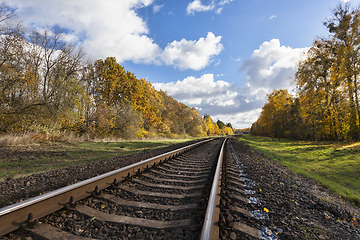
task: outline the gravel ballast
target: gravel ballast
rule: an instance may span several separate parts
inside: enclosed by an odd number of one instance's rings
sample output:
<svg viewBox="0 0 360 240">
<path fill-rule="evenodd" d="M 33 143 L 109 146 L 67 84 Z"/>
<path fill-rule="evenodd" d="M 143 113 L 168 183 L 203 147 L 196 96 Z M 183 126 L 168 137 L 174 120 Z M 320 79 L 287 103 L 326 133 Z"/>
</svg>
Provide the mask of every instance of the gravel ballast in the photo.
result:
<svg viewBox="0 0 360 240">
<path fill-rule="evenodd" d="M 256 184 L 252 189 L 256 192 L 250 195 L 260 200 L 260 204 L 245 204 L 238 202 L 232 203 L 232 205 L 237 205 L 250 211 L 267 212 L 265 219 L 247 219 L 249 225 L 259 230 L 264 229 L 270 234 L 267 236 L 275 236 L 279 239 L 360 239 L 360 228 L 358 224 L 360 213 L 359 208 L 354 207 L 319 186 L 313 181 L 299 176 L 281 167 L 274 161 L 265 157 L 262 153 L 257 151 L 234 138 L 231 138 L 226 150 L 227 158 L 237 157 L 241 164 L 241 168 L 246 177 Z M 235 221 L 243 221 L 239 215 L 230 213 L 231 217 Z M 252 239 L 245 236 L 243 239 Z M 226 208 L 222 210 L 226 213 Z"/>
</svg>

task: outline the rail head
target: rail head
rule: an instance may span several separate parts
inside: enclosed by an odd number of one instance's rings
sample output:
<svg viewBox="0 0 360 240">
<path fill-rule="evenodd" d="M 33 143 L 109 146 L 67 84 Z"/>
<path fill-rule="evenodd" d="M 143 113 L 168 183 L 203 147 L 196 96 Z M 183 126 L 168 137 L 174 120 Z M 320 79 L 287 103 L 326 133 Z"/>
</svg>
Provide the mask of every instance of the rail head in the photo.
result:
<svg viewBox="0 0 360 240">
<path fill-rule="evenodd" d="M 82 199 L 92 194 L 95 188 L 101 190 L 111 185 L 116 179 L 119 181 L 128 176 L 134 175 L 138 170 L 142 171 L 148 166 L 159 162 L 163 160 L 168 159 L 193 148 L 197 146 L 213 140 L 212 138 L 189 145 L 166 153 L 150 158 L 116 170 L 94 177 L 60 189 L 46 193 L 42 195 L 28 199 L 24 201 L 13 204 L 0 209 L 0 237 L 15 230 L 24 224 L 27 220 L 30 213 L 37 219 L 47 215 L 64 207 L 69 203 L 71 198 L 75 201 Z"/>
<path fill-rule="evenodd" d="M 214 223 L 218 222 L 219 218 L 220 211 L 219 207 L 220 199 L 221 181 L 220 177 L 221 173 L 221 164 L 222 166 L 224 148 L 227 138 L 226 138 L 222 144 L 217 164 L 213 182 L 211 189 L 204 221 L 200 240 L 219 239 L 219 227 Z"/>
</svg>

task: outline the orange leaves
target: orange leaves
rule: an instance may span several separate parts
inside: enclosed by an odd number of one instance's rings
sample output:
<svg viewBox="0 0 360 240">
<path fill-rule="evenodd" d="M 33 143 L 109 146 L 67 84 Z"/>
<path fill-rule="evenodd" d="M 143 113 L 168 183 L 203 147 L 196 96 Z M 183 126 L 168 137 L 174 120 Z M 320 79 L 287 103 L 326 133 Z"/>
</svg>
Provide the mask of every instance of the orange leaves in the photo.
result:
<svg viewBox="0 0 360 240">
<path fill-rule="evenodd" d="M 271 93 L 267 95 L 267 103 L 263 106 L 262 111 L 260 117 L 253 126 L 252 130 L 254 134 L 266 135 L 266 136 L 285 137 L 285 129 L 288 125 L 288 120 L 289 120 L 288 116 L 290 113 L 290 107 L 294 100 L 287 90 L 279 89 L 281 90 L 275 90 Z"/>
</svg>

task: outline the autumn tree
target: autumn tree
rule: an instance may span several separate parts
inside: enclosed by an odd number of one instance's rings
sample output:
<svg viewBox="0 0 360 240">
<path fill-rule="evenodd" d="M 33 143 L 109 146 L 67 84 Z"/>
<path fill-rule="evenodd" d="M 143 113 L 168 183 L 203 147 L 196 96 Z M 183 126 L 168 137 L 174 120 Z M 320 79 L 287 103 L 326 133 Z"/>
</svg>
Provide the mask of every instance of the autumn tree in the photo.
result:
<svg viewBox="0 0 360 240">
<path fill-rule="evenodd" d="M 163 104 L 160 109 L 161 115 L 161 122 L 159 131 L 165 134 L 165 136 L 171 136 L 171 134 L 184 135 L 188 135 L 196 137 L 199 136 L 203 136 L 204 134 L 202 127 L 202 118 L 199 113 L 197 109 L 188 107 L 187 105 L 178 102 L 172 97 L 167 95 L 167 93 L 161 90 L 158 92 L 163 102 Z"/>
<path fill-rule="evenodd" d="M 224 135 L 233 135 L 234 133 L 232 128 L 227 126 L 224 126 L 221 130 Z"/>
<path fill-rule="evenodd" d="M 295 76 L 298 91 L 298 95 L 300 100 L 302 118 L 305 119 L 305 125 L 307 125 L 308 131 L 312 135 L 311 139 L 320 138 L 314 136 L 321 132 L 329 137 L 336 135 L 335 126 L 335 117 L 333 109 L 337 106 L 335 104 L 339 98 L 339 80 L 333 75 L 334 65 L 336 59 L 335 50 L 335 43 L 331 40 L 317 39 L 307 52 L 306 57 L 303 61 L 299 62 L 298 70 Z"/>
<path fill-rule="evenodd" d="M 203 118 L 204 131 L 205 131 L 208 136 L 214 135 L 218 135 L 220 134 L 220 130 L 218 125 L 215 123 L 213 121 L 209 115 L 207 114 L 205 114 Z"/>
<path fill-rule="evenodd" d="M 233 129 L 232 124 L 230 122 L 226 124 L 226 126 L 232 129 Z"/>
<path fill-rule="evenodd" d="M 350 117 L 349 122 L 350 130 L 349 128 L 351 138 L 359 138 L 359 123 L 360 111 L 359 113 L 358 82 L 357 76 L 359 73 L 359 69 L 360 25 L 360 10 L 357 8 L 352 9 L 350 4 L 341 5 L 341 4 L 332 10 L 333 16 L 325 20 L 323 24 L 327 27 L 332 38 L 336 44 L 336 67 L 337 77 L 346 88 L 349 101 L 346 108 L 349 108 Z"/>
<path fill-rule="evenodd" d="M 288 125 L 289 117 L 289 111 L 292 104 L 293 100 L 291 96 L 287 90 L 279 89 L 281 90 L 275 90 L 271 93 L 267 95 L 267 101 L 263 108 L 259 119 L 253 124 L 252 128 L 252 132 L 259 135 L 277 137 L 284 137 L 288 134 L 288 130 L 289 124 Z"/>
<path fill-rule="evenodd" d="M 31 131 L 47 131 L 51 129 L 58 131 L 66 131 L 78 134 L 88 134 L 92 136 L 116 136 L 124 138 L 133 138 L 137 132 L 152 132 L 155 137 L 157 133 L 163 136 L 204 136 L 207 127 L 210 135 L 219 134 L 221 129 L 210 119 L 206 125 L 197 109 L 178 102 L 173 98 L 162 91 L 157 91 L 150 82 L 142 78 L 138 79 L 135 74 L 125 70 L 113 57 L 109 57 L 104 60 L 86 60 L 82 49 L 64 40 L 65 33 L 58 27 L 46 27 L 41 29 L 25 28 L 14 20 L 14 12 L 3 3 L 0 8 L 0 132 Z"/>
<path fill-rule="evenodd" d="M 233 133 L 233 129 L 231 123 L 227 123 L 227 124 L 224 123 L 220 120 L 219 119 L 216 123 L 219 129 L 221 134 L 226 135 L 232 135 Z"/>
<path fill-rule="evenodd" d="M 220 120 L 219 120 L 216 122 L 220 130 L 221 129 L 225 126 L 225 123 L 224 123 Z"/>
<path fill-rule="evenodd" d="M 123 66 L 117 63 L 115 57 L 109 57 L 104 60 L 96 60 L 95 67 L 97 71 L 97 78 L 95 83 L 96 85 L 96 94 L 95 94 L 97 102 L 103 101 L 107 105 L 111 107 L 115 106 L 123 99 L 124 95 L 124 91 L 127 87 L 129 85 L 127 76 Z"/>
<path fill-rule="evenodd" d="M 21 86 L 20 82 L 22 78 L 22 61 L 21 57 L 24 51 L 22 43 L 23 43 L 23 29 L 21 25 L 15 21 L 15 16 L 13 11 L 3 3 L 0 6 L 0 74 L 1 78 L 0 85 L 0 119 L 2 123 L 0 127 L 0 131 L 18 130 L 22 127 L 20 123 L 20 128 L 15 126 L 17 121 L 13 113 L 18 103 L 18 99 L 19 91 L 21 91 Z"/>
<path fill-rule="evenodd" d="M 271 126 L 273 126 L 273 136 L 279 131 L 279 136 L 283 136 L 282 129 L 286 129 L 285 136 L 296 138 L 317 140 L 322 139 L 359 139 L 360 135 L 359 119 L 360 119 L 358 78 L 360 71 L 359 65 L 360 59 L 359 53 L 360 39 L 360 8 L 351 8 L 350 4 L 339 5 L 332 10 L 332 16 L 323 22 L 324 26 L 329 30 L 330 35 L 326 38 L 316 39 L 303 58 L 298 64 L 298 68 L 294 78 L 297 88 L 296 96 L 289 102 L 284 102 L 278 106 L 274 105 L 269 98 L 263 109 L 259 119 L 252 126 L 252 133 L 270 136 Z M 271 96 L 275 100 L 276 90 Z M 280 115 L 275 111 L 280 111 Z"/>
</svg>

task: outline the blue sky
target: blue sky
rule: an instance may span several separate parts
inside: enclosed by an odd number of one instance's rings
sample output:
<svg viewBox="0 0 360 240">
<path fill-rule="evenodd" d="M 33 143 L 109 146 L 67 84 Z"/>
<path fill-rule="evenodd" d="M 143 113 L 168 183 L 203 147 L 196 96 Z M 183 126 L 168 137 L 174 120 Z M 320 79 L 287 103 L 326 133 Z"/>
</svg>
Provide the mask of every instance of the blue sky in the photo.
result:
<svg viewBox="0 0 360 240">
<path fill-rule="evenodd" d="M 316 37 L 323 37 L 329 35 L 321 22 L 331 15 L 331 10 L 341 3 L 348 2 L 358 7 L 360 0 L 203 0 L 106 0 L 102 1 L 96 0 L 8 0 L 7 4 L 14 8 L 20 20 L 26 25 L 31 25 L 41 29 L 46 26 L 58 25 L 67 30 L 64 39 L 83 47 L 90 58 L 96 59 L 114 56 L 125 69 L 135 73 L 138 78 L 144 78 L 152 82 L 157 89 L 162 89 L 179 101 L 199 109 L 200 115 L 209 114 L 215 122 L 219 119 L 226 123 L 230 121 L 235 128 L 249 127 L 258 118 L 265 101 L 267 93 L 280 88 L 292 90 L 294 86 L 291 82 L 295 73 L 297 62 Z"/>
</svg>

